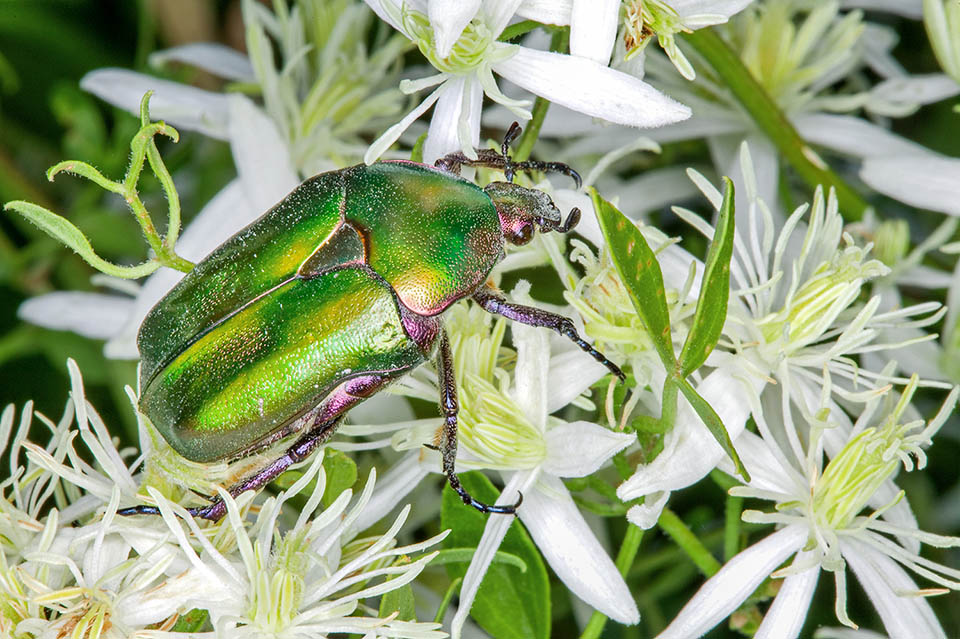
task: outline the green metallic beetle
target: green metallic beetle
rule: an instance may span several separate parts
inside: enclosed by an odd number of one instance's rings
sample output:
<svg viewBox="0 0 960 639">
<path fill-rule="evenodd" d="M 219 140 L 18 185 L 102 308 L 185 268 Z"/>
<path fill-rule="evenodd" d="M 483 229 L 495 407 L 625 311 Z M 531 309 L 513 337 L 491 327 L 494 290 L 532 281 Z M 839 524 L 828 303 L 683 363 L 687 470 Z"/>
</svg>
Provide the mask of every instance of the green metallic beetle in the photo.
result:
<svg viewBox="0 0 960 639">
<path fill-rule="evenodd" d="M 431 166 L 403 161 L 387 161 L 325 173 L 306 180 L 263 216 L 225 242 L 187 274 L 148 314 L 139 330 L 138 343 L 142 359 L 140 409 L 178 453 L 196 463 L 232 459 L 255 453 L 289 436 L 300 435 L 282 456 L 232 487 L 231 495 L 262 486 L 313 452 L 331 436 L 349 409 L 427 360 L 436 356 L 445 422 L 440 443 L 444 472 L 464 502 L 486 512 L 513 513 L 516 506 L 492 506 L 476 501 L 462 487 L 454 471 L 458 404 L 449 342 L 442 323 L 442 311 L 468 295 L 488 311 L 527 324 L 551 328 L 568 337 L 623 379 L 621 370 L 581 339 L 569 318 L 508 302 L 485 284 L 492 267 L 503 258 L 505 241 L 519 246 L 532 240 L 535 230 L 568 232 L 580 218 L 575 208 L 564 222 L 548 194 L 511 183 L 514 171 L 545 170 L 564 172 L 579 182 L 579 176 L 563 163 L 511 162 L 506 149 L 521 129 L 515 123 L 505 138 L 501 153 L 481 149 L 476 160 L 454 152 Z M 458 176 L 462 165 L 502 168 L 508 180 L 481 188 Z M 193 516 L 216 520 L 226 512 L 220 499 L 190 511 Z M 155 507 L 139 506 L 122 510 L 121 514 L 158 513 Z"/>
</svg>

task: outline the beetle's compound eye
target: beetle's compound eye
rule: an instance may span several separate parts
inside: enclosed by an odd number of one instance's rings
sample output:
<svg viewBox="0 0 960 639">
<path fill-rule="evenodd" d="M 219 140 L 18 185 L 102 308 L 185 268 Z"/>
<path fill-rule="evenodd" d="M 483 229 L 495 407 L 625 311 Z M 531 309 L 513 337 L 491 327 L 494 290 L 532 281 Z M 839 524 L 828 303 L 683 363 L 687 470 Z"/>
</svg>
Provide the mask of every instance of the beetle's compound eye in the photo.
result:
<svg viewBox="0 0 960 639">
<path fill-rule="evenodd" d="M 513 229 L 504 229 L 504 236 L 507 241 L 514 245 L 521 246 L 530 242 L 533 238 L 535 230 L 533 224 L 525 221 L 517 225 Z"/>
<path fill-rule="evenodd" d="M 526 188 L 512 183 L 502 182 L 492 182 L 483 189 L 489 195 L 497 210 L 505 239 L 512 244 L 523 245 L 531 240 L 539 225 L 541 231 L 551 231 L 557 229 L 561 221 L 560 212 L 547 194 L 539 190 Z"/>
</svg>

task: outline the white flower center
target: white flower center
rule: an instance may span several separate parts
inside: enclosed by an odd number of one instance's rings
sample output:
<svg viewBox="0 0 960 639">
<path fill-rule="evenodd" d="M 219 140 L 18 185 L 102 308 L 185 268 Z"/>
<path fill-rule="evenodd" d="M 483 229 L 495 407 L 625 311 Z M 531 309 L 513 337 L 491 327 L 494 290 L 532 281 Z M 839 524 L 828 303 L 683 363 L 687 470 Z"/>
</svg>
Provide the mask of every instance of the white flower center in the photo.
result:
<svg viewBox="0 0 960 639">
<path fill-rule="evenodd" d="M 403 27 L 423 54 L 435 68 L 444 73 L 461 74 L 472 72 L 488 58 L 491 46 L 496 40 L 495 36 L 483 20 L 475 18 L 465 28 L 448 56 L 441 58 L 436 49 L 434 31 L 427 16 L 417 11 L 403 10 Z"/>
</svg>

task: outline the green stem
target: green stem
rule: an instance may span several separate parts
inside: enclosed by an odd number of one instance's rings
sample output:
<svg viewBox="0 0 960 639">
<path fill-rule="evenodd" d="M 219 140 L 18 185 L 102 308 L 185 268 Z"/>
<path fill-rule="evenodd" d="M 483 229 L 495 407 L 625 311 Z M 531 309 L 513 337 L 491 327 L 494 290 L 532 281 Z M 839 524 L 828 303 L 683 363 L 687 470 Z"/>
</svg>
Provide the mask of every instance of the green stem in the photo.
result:
<svg viewBox="0 0 960 639">
<path fill-rule="evenodd" d="M 677 515 L 668 509 L 664 509 L 657 523 L 690 558 L 705 576 L 710 577 L 717 573 L 721 567 L 720 562 L 715 558 L 701 541 Z"/>
<path fill-rule="evenodd" d="M 527 123 L 514 152 L 514 160 L 521 162 L 529 159 L 540 132 L 545 117 L 550 104 L 548 100 L 538 96 L 534 103 L 531 120 Z M 567 49 L 569 40 L 569 30 L 565 28 L 555 30 L 551 38 L 550 51 L 561 52 Z"/>
<path fill-rule="evenodd" d="M 622 577 L 626 577 L 633 564 L 641 543 L 644 531 L 635 525 L 629 524 L 615 562 L 617 568 Z M 581 635 L 581 639 L 596 639 L 600 637 L 607 621 L 607 616 L 602 613 L 595 611 Z"/>
<path fill-rule="evenodd" d="M 835 190 L 841 209 L 849 220 L 859 220 L 869 206 L 865 200 L 826 165 L 816 153 L 801 137 L 785 115 L 764 88 L 750 72 L 730 46 L 711 28 L 704 28 L 684 35 L 684 39 L 706 60 L 763 132 L 783 155 L 794 169 L 812 189 L 820 185 Z"/>
</svg>

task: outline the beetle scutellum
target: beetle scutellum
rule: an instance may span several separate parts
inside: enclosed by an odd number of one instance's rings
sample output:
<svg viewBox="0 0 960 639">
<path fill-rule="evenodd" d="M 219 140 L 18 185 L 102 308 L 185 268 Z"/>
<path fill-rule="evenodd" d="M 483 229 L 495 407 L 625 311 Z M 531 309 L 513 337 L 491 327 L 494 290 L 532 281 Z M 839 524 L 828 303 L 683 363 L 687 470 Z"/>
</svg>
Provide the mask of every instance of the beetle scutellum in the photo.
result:
<svg viewBox="0 0 960 639">
<path fill-rule="evenodd" d="M 283 455 L 230 488 L 231 495 L 265 485 L 291 465 L 306 458 L 331 436 L 349 409 L 432 357 L 436 359 L 441 389 L 440 406 L 445 418 L 439 445 L 446 477 L 465 503 L 486 512 L 514 513 L 516 506 L 492 506 L 476 501 L 462 487 L 454 471 L 458 406 L 450 346 L 441 320 L 444 309 L 468 296 L 486 310 L 526 324 L 550 328 L 567 337 L 622 379 L 621 370 L 584 341 L 568 318 L 506 301 L 486 283 L 489 272 L 504 256 L 505 241 L 519 246 L 530 241 L 537 230 L 567 232 L 579 221 L 579 210 L 573 209 L 564 221 L 548 194 L 511 183 L 515 171 L 544 170 L 566 173 L 579 183 L 579 175 L 563 163 L 511 162 L 507 146 L 521 131 L 515 122 L 505 137 L 501 152 L 480 149 L 476 160 L 457 152 L 438 160 L 435 167 L 404 161 L 379 162 L 321 174 L 306 180 L 267 213 L 214 250 L 153 308 L 140 327 L 138 342 L 142 359 L 140 409 L 177 452 L 191 461 L 204 462 L 242 457 L 299 434 Z M 458 176 L 462 165 L 503 169 L 507 179 L 481 188 Z M 224 502 L 217 500 L 189 511 L 193 516 L 216 520 L 226 512 Z M 156 507 L 139 506 L 122 510 L 122 514 L 157 513 Z"/>
</svg>

